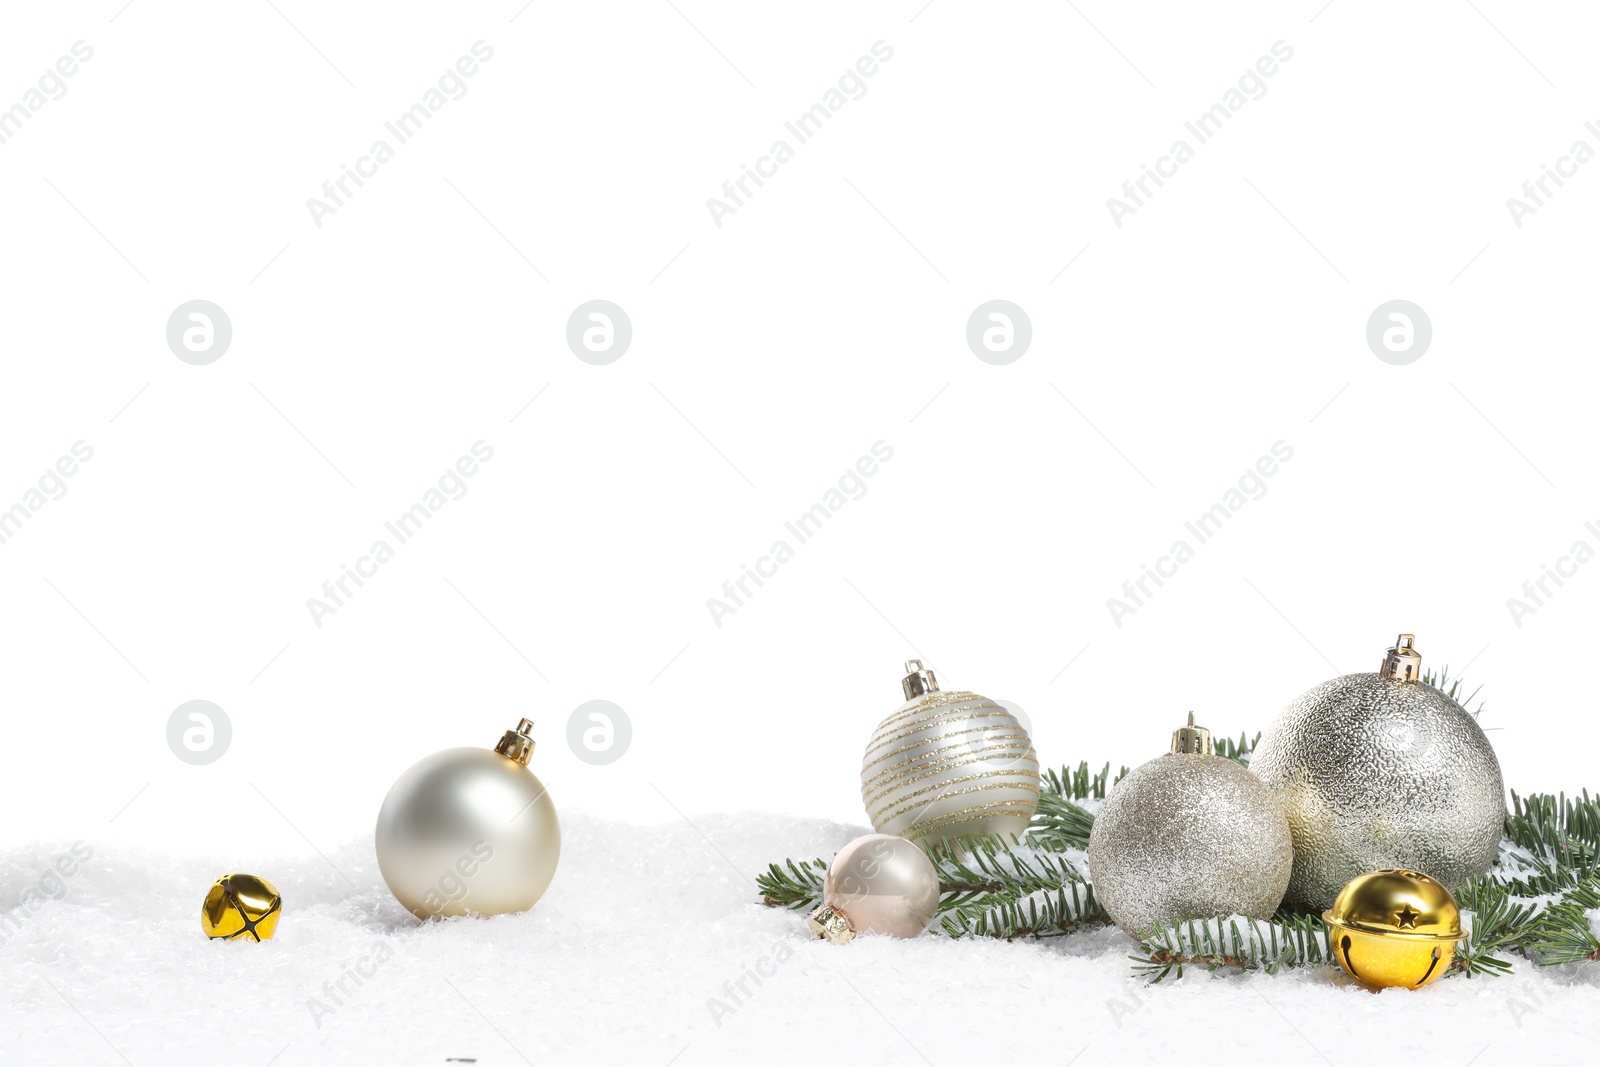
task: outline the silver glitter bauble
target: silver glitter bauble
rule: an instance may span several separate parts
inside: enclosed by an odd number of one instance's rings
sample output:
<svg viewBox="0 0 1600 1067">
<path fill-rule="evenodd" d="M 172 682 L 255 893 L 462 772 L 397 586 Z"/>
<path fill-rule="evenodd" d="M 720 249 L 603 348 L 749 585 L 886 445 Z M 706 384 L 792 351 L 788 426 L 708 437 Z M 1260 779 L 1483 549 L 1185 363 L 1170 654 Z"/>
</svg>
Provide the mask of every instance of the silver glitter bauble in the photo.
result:
<svg viewBox="0 0 1600 1067">
<path fill-rule="evenodd" d="M 1121 929 L 1135 938 L 1145 936 L 1154 925 L 1237 914 L 1260 919 L 1270 918 L 1282 900 L 1294 857 L 1288 822 L 1270 789 L 1238 762 L 1213 755 L 1209 731 L 1194 726 L 1191 713 L 1188 726 L 1174 732 L 1172 751 L 1135 769 L 1110 789 L 1093 822 L 1087 856 L 1095 897 Z"/>
<path fill-rule="evenodd" d="M 965 691 L 941 691 L 931 670 L 909 660 L 902 685 L 907 701 L 879 724 L 864 754 L 861 773 L 862 797 L 870 820 L 875 830 L 925 844 L 962 835 L 988 834 L 1021 835 L 1036 810 L 1040 786 L 1038 762 L 1026 729 L 1009 711 L 987 698 Z"/>
<path fill-rule="evenodd" d="M 856 839 L 838 853 L 825 875 L 822 902 L 807 920 L 813 932 L 835 944 L 845 944 L 860 934 L 880 934 L 907 939 L 922 934 L 936 917 L 941 891 L 937 873 L 922 847 L 903 838 L 884 834 L 872 834 Z"/>
<path fill-rule="evenodd" d="M 523 718 L 515 731 L 507 731 L 494 750 L 467 747 L 445 750 L 417 762 L 396 781 L 381 807 L 374 836 L 381 876 L 402 905 L 420 918 L 511 913 L 530 909 L 542 896 L 553 878 L 560 852 L 560 829 L 553 803 L 543 785 L 525 766 L 535 744 L 529 735 L 534 724 Z"/>
<path fill-rule="evenodd" d="M 1287 897 L 1296 907 L 1318 911 L 1330 906 L 1342 887 L 1355 876 L 1379 869 L 1403 868 L 1423 872 L 1453 888 L 1487 872 L 1497 854 L 1505 819 L 1502 775 L 1493 749 L 1472 715 L 1441 691 L 1420 681 L 1420 656 L 1414 651 L 1412 636 L 1402 634 L 1378 673 L 1352 674 L 1323 683 L 1300 696 L 1283 711 L 1255 748 L 1249 766 L 1279 795 L 1293 832 L 1296 857 Z"/>
</svg>

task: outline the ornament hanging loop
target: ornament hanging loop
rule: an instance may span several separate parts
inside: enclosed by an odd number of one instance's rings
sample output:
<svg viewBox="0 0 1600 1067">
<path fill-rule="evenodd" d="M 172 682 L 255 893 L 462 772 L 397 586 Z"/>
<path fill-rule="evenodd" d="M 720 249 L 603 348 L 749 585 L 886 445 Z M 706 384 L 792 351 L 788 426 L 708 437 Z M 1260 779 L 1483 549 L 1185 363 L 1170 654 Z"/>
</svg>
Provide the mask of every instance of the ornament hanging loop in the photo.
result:
<svg viewBox="0 0 1600 1067">
<path fill-rule="evenodd" d="M 921 660 L 907 660 L 905 664 L 906 675 L 902 680 L 902 686 L 906 701 L 914 700 L 926 694 L 939 691 L 939 686 L 932 670 L 925 668 Z"/>
<path fill-rule="evenodd" d="M 1402 682 L 1417 682 L 1421 676 L 1421 658 L 1414 648 L 1414 634 L 1400 634 L 1397 638 L 1396 644 L 1388 650 L 1379 672 L 1381 677 Z"/>
<path fill-rule="evenodd" d="M 1172 733 L 1171 752 L 1175 754 L 1190 754 L 1213 755 L 1213 745 L 1209 729 L 1195 725 L 1194 716 L 1192 710 L 1188 715 L 1187 725 L 1179 728 Z"/>
</svg>

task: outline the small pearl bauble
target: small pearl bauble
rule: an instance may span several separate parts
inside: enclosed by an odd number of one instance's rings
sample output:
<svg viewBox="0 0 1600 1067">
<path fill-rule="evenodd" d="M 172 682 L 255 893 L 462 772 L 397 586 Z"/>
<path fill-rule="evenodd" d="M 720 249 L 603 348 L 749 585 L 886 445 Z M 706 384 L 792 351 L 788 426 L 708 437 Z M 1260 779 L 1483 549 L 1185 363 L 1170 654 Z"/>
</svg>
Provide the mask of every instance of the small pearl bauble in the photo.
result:
<svg viewBox="0 0 1600 1067">
<path fill-rule="evenodd" d="M 1444 693 L 1420 681 L 1421 663 L 1412 635 L 1402 633 L 1378 673 L 1354 674 L 1327 681 L 1295 699 L 1267 730 L 1251 756 L 1250 768 L 1277 793 L 1288 817 L 1295 844 L 1295 864 L 1288 891 L 1289 902 L 1302 909 L 1319 911 L 1329 906 L 1346 883 L 1365 872 L 1396 867 L 1427 872 L 1447 886 L 1459 886 L 1487 872 L 1496 857 L 1504 829 L 1505 807 L 1502 774 L 1492 747 L 1474 717 Z"/>
<path fill-rule="evenodd" d="M 941 691 L 931 670 L 914 660 L 907 662 L 902 686 L 907 702 L 880 723 L 863 757 L 861 776 L 862 795 L 873 829 L 926 844 L 963 835 L 1022 835 L 1038 807 L 1039 765 L 1026 729 L 1008 710 L 984 697 L 965 691 Z"/>
<path fill-rule="evenodd" d="M 1288 823 L 1273 794 L 1248 770 L 1233 760 L 1213 755 L 1209 731 L 1194 726 L 1192 713 L 1188 725 L 1174 732 L 1172 752 L 1135 769 L 1110 789 L 1093 822 L 1087 856 L 1095 896 L 1120 928 L 1133 937 L 1144 937 L 1155 925 L 1238 914 L 1257 919 L 1270 918 L 1282 900 L 1294 857 Z"/>
<path fill-rule="evenodd" d="M 926 930 L 936 915 L 940 897 L 940 885 L 936 871 L 922 847 L 903 838 L 881 833 L 857 838 L 838 853 L 825 875 L 822 904 L 809 916 L 808 923 L 813 932 L 835 944 L 846 944 L 858 934 L 881 934 L 902 938 L 916 937 Z"/>
<path fill-rule="evenodd" d="M 445 750 L 419 761 L 399 777 L 387 796 L 378 817 L 375 840 L 379 869 L 398 902 L 420 918 L 512 913 L 529 909 L 540 899 L 554 876 L 560 852 L 560 831 L 555 808 L 544 786 L 525 766 L 534 746 L 531 721 L 522 719 L 515 731 L 507 731 L 494 750 L 467 747 Z"/>
</svg>

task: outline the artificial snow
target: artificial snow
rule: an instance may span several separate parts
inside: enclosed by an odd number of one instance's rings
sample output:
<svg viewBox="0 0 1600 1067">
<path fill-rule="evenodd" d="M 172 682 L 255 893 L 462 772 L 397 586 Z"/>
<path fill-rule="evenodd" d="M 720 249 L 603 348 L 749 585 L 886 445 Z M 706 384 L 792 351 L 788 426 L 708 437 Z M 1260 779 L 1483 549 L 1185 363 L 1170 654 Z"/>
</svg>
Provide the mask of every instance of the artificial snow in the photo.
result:
<svg viewBox="0 0 1600 1067">
<path fill-rule="evenodd" d="M 564 813 L 562 862 L 553 886 L 531 913 L 423 924 L 401 909 L 380 880 L 370 837 L 327 854 L 260 861 L 236 854 L 193 862 L 86 841 L 72 861 L 72 842 L 33 845 L 0 854 L 0 972 L 7 1014 L 0 1026 L 0 1061 L 48 1064 L 462 1064 L 797 1064 L 1174 1063 L 1527 1065 L 1593 1064 L 1600 1029 L 1600 967 L 1539 968 L 1519 958 L 1507 979 L 1448 977 L 1422 991 L 1368 992 L 1331 965 L 1265 975 L 1190 972 L 1150 986 L 1129 971 L 1133 941 L 1109 927 L 1042 943 L 863 938 L 841 949 L 809 937 L 801 914 L 759 906 L 753 879 L 771 860 L 830 856 L 866 828 L 772 815 L 705 815 L 677 824 L 641 826 Z M 209 942 L 199 928 L 200 903 L 213 879 L 234 869 L 262 875 L 281 889 L 285 907 L 276 938 L 264 944 Z"/>
</svg>

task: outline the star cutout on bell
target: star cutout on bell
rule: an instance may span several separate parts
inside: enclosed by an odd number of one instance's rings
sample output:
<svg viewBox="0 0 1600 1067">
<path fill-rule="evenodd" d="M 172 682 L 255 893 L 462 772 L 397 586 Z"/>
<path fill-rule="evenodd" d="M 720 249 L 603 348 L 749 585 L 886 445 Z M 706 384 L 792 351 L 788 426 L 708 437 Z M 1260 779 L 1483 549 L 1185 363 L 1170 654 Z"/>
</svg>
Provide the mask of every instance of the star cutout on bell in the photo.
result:
<svg viewBox="0 0 1600 1067">
<path fill-rule="evenodd" d="M 1417 920 L 1421 914 L 1411 908 L 1409 903 L 1405 903 L 1399 913 L 1397 927 L 1404 929 L 1415 929 Z"/>
</svg>

